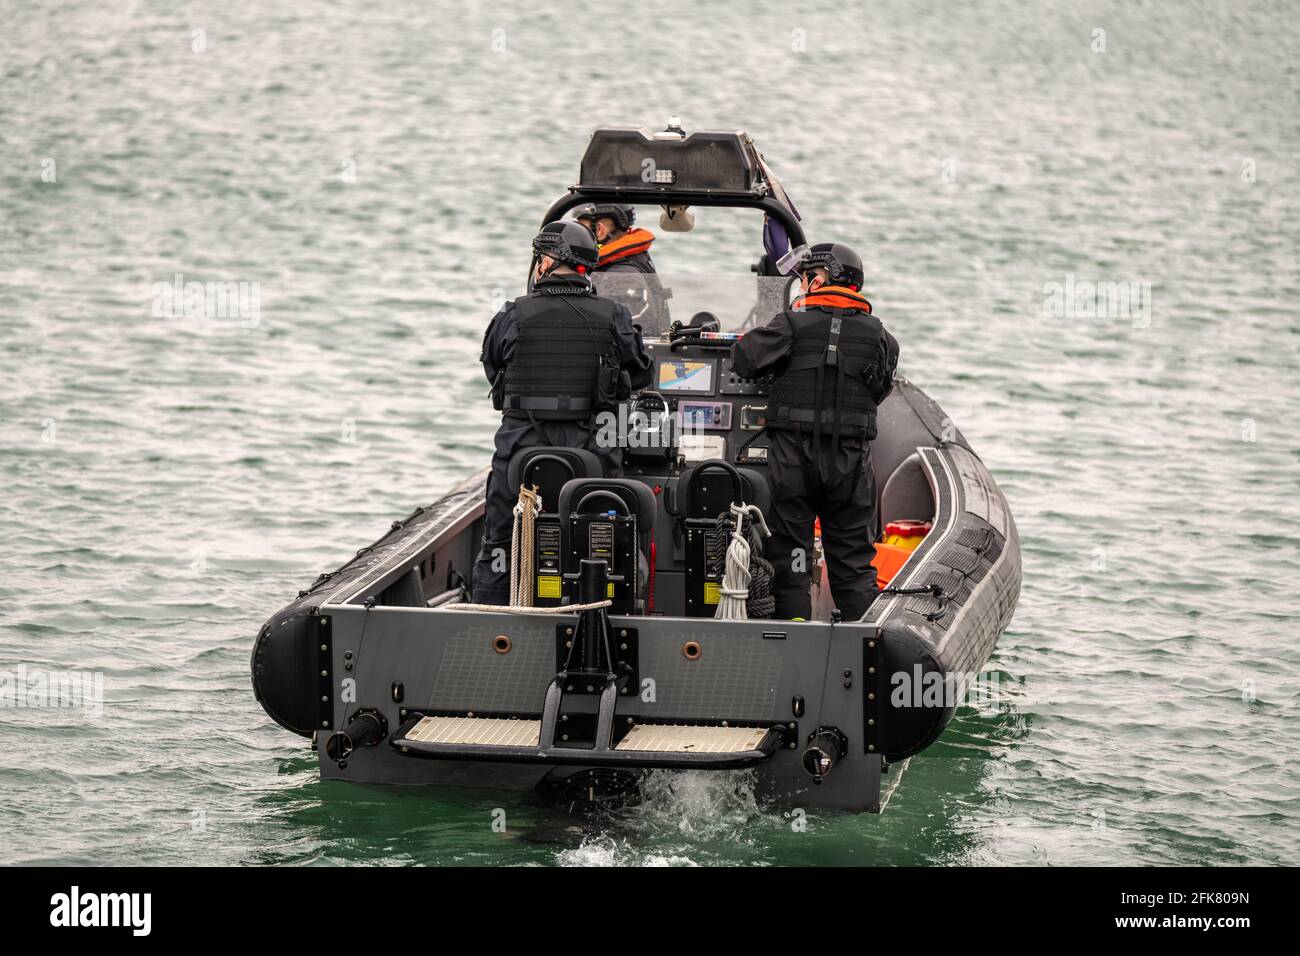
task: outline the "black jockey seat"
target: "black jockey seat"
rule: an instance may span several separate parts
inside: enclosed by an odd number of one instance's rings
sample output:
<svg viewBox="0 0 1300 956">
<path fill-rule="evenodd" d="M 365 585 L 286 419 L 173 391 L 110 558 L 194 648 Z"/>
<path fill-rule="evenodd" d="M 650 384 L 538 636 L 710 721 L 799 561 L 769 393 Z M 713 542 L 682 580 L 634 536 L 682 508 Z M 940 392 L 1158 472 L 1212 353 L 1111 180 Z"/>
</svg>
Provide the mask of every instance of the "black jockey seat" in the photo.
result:
<svg viewBox="0 0 1300 956">
<path fill-rule="evenodd" d="M 648 485 L 632 479 L 595 478 L 570 480 L 559 492 L 559 513 L 566 526 L 565 572 L 576 576 L 582 560 L 597 559 L 606 560 L 611 574 L 621 578 L 612 589 L 612 613 L 632 614 L 644 612 L 644 596 L 649 575 L 649 560 L 657 507 L 654 494 Z M 576 601 L 576 580 L 570 579 L 566 592 Z"/>
<path fill-rule="evenodd" d="M 564 569 L 563 540 L 563 522 L 559 506 L 561 491 L 565 484 L 575 480 L 600 478 L 604 471 L 598 458 L 588 450 L 568 447 L 532 446 L 518 450 L 508 464 L 507 477 L 512 496 L 517 496 L 521 485 L 538 488 L 541 499 L 541 512 L 536 516 L 533 544 L 533 602 L 535 606 L 558 606 L 563 598 L 562 576 Z"/>
<path fill-rule="evenodd" d="M 521 485 L 538 486 L 542 501 L 542 513 L 559 514 L 558 504 L 561 490 L 565 483 L 573 479 L 598 478 L 604 474 L 602 466 L 597 456 L 588 450 L 566 447 L 534 446 L 521 449 L 514 454 L 508 465 L 508 483 L 513 495 L 517 495 Z"/>
<path fill-rule="evenodd" d="M 673 547 L 674 561 L 684 566 L 685 615 L 689 617 L 712 617 L 721 598 L 721 584 L 725 568 L 709 556 L 717 553 L 718 516 L 729 513 L 732 504 L 740 502 L 758 507 L 766 519 L 771 503 L 770 490 L 765 476 L 755 470 L 738 468 L 726 460 L 710 459 L 683 471 L 676 482 L 673 511 L 676 518 Z"/>
<path fill-rule="evenodd" d="M 771 503 L 770 490 L 765 476 L 754 469 L 738 468 L 720 459 L 713 459 L 685 469 L 677 479 L 673 509 L 680 519 L 701 519 L 714 520 L 734 502 L 738 480 L 743 503 L 755 505 L 767 516 Z"/>
</svg>

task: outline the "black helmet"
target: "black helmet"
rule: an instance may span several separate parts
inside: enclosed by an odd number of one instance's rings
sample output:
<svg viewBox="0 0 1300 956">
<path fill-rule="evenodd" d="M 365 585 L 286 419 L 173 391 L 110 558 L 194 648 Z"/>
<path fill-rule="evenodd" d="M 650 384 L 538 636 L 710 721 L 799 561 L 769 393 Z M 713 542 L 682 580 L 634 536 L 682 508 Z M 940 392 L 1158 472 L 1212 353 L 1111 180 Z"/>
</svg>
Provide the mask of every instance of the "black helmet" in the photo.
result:
<svg viewBox="0 0 1300 956">
<path fill-rule="evenodd" d="M 632 226 L 635 220 L 635 210 L 633 206 L 629 205 L 609 203 L 591 203 L 576 208 L 573 213 L 575 219 L 609 217 L 614 221 L 616 228 L 620 231 L 628 229 Z"/>
<path fill-rule="evenodd" d="M 547 256 L 572 267 L 580 273 L 585 273 L 598 263 L 599 253 L 594 235 L 587 227 L 575 221 L 553 221 L 545 225 L 533 240 L 532 247 L 537 256 Z"/>
<path fill-rule="evenodd" d="M 865 275 L 860 256 L 848 246 L 840 243 L 821 243 L 813 246 L 797 267 L 800 274 L 818 267 L 826 269 L 833 285 L 847 285 L 857 290 L 862 290 L 865 280 Z"/>
</svg>

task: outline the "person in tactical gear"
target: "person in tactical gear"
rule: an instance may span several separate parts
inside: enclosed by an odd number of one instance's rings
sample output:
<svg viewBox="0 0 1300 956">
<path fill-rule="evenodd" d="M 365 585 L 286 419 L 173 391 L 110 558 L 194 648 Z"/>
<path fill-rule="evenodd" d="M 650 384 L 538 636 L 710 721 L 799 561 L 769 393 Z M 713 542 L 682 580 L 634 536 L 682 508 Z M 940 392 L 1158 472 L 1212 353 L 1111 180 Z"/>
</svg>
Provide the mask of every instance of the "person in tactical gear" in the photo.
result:
<svg viewBox="0 0 1300 956">
<path fill-rule="evenodd" d="M 593 428 L 595 415 L 651 381 L 651 360 L 625 306 L 595 295 L 588 275 L 599 259 L 594 235 L 579 223 L 557 221 L 545 225 L 532 243 L 535 259 L 530 292 L 505 305 L 489 324 L 484 337 L 481 360 L 493 393 L 494 406 L 503 411 L 487 486 L 484 534 L 472 575 L 473 601 L 488 604 L 509 604 L 509 561 L 513 515 L 519 489 L 508 487 L 507 472 L 510 460 L 519 449 L 534 446 L 560 446 L 590 449 L 601 461 L 607 477 L 621 476 L 622 447 L 598 447 Z"/>
<path fill-rule="evenodd" d="M 876 435 L 876 408 L 891 390 L 898 357 L 898 343 L 875 316 L 861 291 L 865 277 L 860 256 L 841 243 L 815 244 L 799 266 L 801 295 L 767 325 L 749 332 L 731 349 L 735 374 L 752 379 L 773 371 L 775 377 L 767 404 L 768 476 L 773 501 L 767 554 L 776 568 L 773 590 L 778 618 L 809 618 L 814 524 L 819 517 L 832 595 L 845 620 L 861 619 L 878 592 L 873 565 L 876 517 L 875 488 L 869 461 L 870 442 Z"/>
<path fill-rule="evenodd" d="M 670 319 L 666 303 L 669 296 L 659 280 L 649 250 L 656 237 L 648 230 L 635 226 L 635 208 L 631 205 L 611 203 L 589 203 L 574 210 L 574 218 L 591 229 L 599 245 L 600 257 L 594 269 L 593 281 L 599 293 L 626 304 L 634 319 L 647 334 L 661 334 L 667 329 Z"/>
</svg>

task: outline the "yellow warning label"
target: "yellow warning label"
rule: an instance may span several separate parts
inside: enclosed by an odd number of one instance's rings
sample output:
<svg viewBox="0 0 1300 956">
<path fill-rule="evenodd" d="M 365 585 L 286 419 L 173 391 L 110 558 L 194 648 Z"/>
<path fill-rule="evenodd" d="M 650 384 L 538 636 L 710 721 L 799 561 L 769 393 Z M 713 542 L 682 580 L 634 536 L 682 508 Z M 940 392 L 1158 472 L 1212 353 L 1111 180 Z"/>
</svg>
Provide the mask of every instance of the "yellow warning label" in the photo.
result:
<svg viewBox="0 0 1300 956">
<path fill-rule="evenodd" d="M 540 598 L 561 598 L 561 578 L 557 575 L 540 575 L 537 579 L 537 596 Z"/>
<path fill-rule="evenodd" d="M 607 586 L 607 598 L 612 599 L 614 598 L 615 590 L 615 584 L 611 581 Z"/>
<path fill-rule="evenodd" d="M 706 581 L 704 585 L 704 592 L 703 599 L 705 604 L 715 605 L 719 604 L 720 598 L 720 585 L 715 582 L 710 582 Z"/>
</svg>

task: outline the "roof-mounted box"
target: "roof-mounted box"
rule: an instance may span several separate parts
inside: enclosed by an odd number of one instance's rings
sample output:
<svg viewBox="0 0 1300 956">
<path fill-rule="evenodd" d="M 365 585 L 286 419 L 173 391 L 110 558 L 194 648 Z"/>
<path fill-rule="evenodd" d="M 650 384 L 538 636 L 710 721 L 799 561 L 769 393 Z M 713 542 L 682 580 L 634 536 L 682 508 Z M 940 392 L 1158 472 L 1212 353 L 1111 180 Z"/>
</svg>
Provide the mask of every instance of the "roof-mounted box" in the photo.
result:
<svg viewBox="0 0 1300 956">
<path fill-rule="evenodd" d="M 605 127 L 594 131 L 581 164 L 577 191 L 615 191 L 631 195 L 684 194 L 694 193 L 754 197 L 768 193 L 754 143 L 744 131 L 697 131 L 686 136 L 655 134 L 644 128 L 624 127 Z"/>
</svg>

